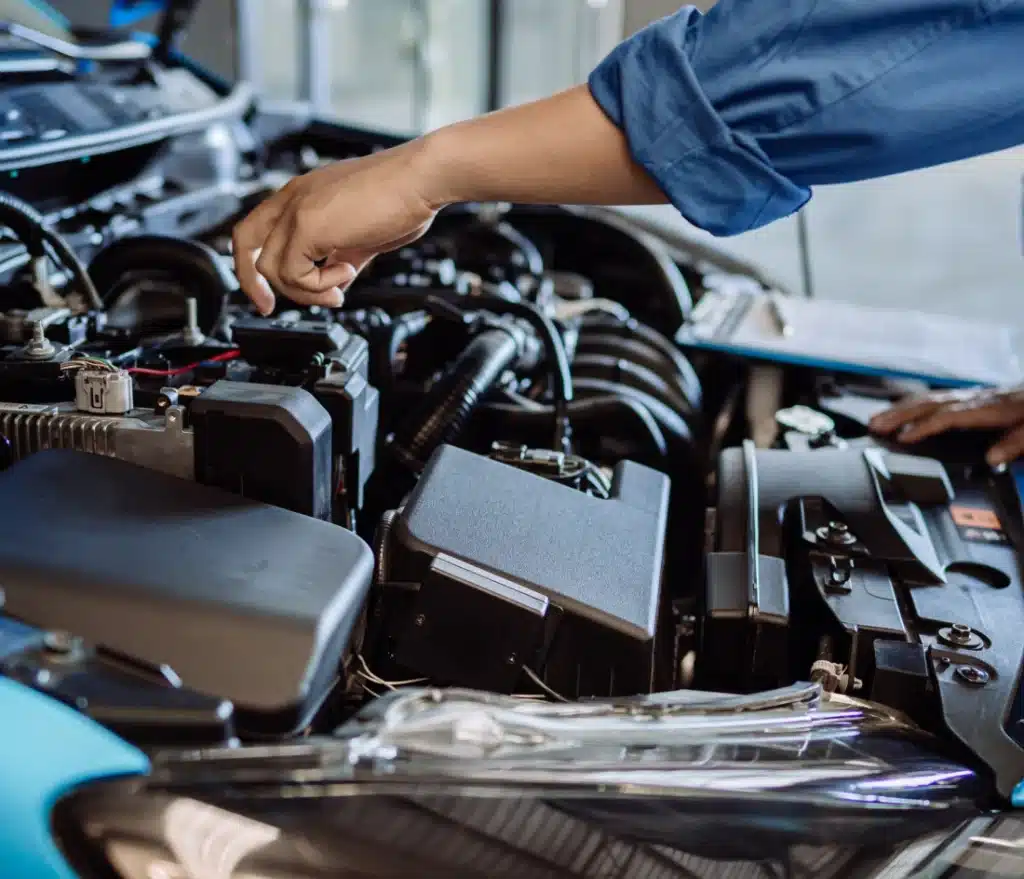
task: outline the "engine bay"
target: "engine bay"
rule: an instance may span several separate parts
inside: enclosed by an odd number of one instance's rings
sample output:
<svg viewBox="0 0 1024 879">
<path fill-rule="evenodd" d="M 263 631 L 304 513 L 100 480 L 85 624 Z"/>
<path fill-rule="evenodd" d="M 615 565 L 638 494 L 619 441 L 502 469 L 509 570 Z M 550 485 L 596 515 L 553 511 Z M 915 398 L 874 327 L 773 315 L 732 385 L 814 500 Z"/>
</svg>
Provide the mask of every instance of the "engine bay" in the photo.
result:
<svg viewBox="0 0 1024 879">
<path fill-rule="evenodd" d="M 231 226 L 296 174 L 394 142 L 294 112 L 261 108 L 250 96 L 170 61 L 127 59 L 81 72 L 25 76 L 0 89 L 10 133 L 0 145 L 0 502 L 0 674 L 52 695 L 145 749 L 249 744 L 329 733 L 392 690 L 460 687 L 531 701 L 594 702 L 685 690 L 748 695 L 811 681 L 824 695 L 885 705 L 989 778 L 1003 800 L 1024 776 L 1021 504 L 1016 471 L 985 468 L 980 436 L 954 436 L 908 450 L 869 436 L 869 417 L 919 385 L 686 351 L 674 341 L 707 290 L 765 284 L 709 250 L 654 235 L 610 210 L 473 204 L 447 209 L 421 241 L 375 260 L 336 310 L 279 305 L 267 318 L 251 309 L 231 271 Z"/>
</svg>

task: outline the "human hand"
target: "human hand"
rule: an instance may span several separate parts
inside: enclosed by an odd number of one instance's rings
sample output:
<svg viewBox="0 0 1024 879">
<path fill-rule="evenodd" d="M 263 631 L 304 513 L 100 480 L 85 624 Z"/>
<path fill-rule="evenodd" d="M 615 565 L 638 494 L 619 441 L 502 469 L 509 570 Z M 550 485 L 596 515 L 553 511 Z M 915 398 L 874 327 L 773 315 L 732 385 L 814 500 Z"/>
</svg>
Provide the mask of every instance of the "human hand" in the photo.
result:
<svg viewBox="0 0 1024 879">
<path fill-rule="evenodd" d="M 1024 455 L 1024 385 L 1003 389 L 975 389 L 939 392 L 912 398 L 898 404 L 873 418 L 870 423 L 871 430 L 877 434 L 892 435 L 901 443 L 914 443 L 950 430 L 962 429 L 1004 429 L 1004 436 L 987 452 L 986 459 L 993 466 L 1007 464 Z"/>
<path fill-rule="evenodd" d="M 422 139 L 363 158 L 341 161 L 295 178 L 252 211 L 234 230 L 232 239 L 235 268 L 242 289 L 264 315 L 274 310 L 275 292 L 303 305 L 341 306 L 345 290 L 360 271 L 377 255 L 401 247 L 425 234 L 441 205 L 431 199 L 432 172 Z"/>
</svg>

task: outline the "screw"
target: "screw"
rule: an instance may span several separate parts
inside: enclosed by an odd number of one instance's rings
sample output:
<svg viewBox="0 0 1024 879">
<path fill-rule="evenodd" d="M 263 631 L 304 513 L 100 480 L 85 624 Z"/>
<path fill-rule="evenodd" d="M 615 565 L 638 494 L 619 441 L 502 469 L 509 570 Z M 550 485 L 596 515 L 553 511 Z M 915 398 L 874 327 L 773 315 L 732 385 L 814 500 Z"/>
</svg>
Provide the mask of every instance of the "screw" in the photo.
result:
<svg viewBox="0 0 1024 879">
<path fill-rule="evenodd" d="M 961 666 L 956 669 L 955 676 L 962 682 L 970 686 L 977 687 L 983 686 L 989 682 L 990 678 L 989 673 L 982 669 L 972 666 Z"/>
<path fill-rule="evenodd" d="M 424 614 L 420 614 L 415 617 L 414 623 L 416 627 L 422 627 L 425 623 L 425 619 L 426 619 Z"/>
<path fill-rule="evenodd" d="M 936 663 L 940 670 L 946 670 L 951 664 L 951 660 L 945 656 L 941 656 L 937 658 Z"/>
<path fill-rule="evenodd" d="M 507 664 L 513 666 L 517 664 L 517 657 L 515 654 L 511 654 L 507 659 Z"/>
</svg>

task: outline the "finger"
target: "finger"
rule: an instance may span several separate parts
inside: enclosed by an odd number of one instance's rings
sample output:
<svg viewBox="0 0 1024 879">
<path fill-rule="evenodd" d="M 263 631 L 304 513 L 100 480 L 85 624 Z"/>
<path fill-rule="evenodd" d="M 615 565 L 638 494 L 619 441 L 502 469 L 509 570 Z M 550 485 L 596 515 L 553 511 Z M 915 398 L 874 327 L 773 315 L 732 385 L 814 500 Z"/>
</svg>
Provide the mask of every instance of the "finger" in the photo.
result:
<svg viewBox="0 0 1024 879">
<path fill-rule="evenodd" d="M 274 308 L 274 299 L 273 292 L 258 272 L 256 264 L 265 243 L 280 215 L 280 210 L 267 201 L 234 228 L 232 236 L 232 247 L 235 272 L 242 290 L 262 312 L 269 313 Z"/>
<path fill-rule="evenodd" d="M 986 460 L 991 466 L 996 467 L 1009 464 L 1024 456 L 1024 425 L 1020 425 L 1011 430 L 996 443 L 989 451 L 986 456 Z"/>
<path fill-rule="evenodd" d="M 933 413 L 941 407 L 941 402 L 931 398 L 925 398 L 908 403 L 897 405 L 874 416 L 869 423 L 869 427 L 872 432 L 883 434 L 888 434 L 909 423 Z"/>
<path fill-rule="evenodd" d="M 959 391 L 927 394 L 908 398 L 873 417 L 870 422 L 871 430 L 878 433 L 890 433 L 907 424 L 932 414 L 944 406 L 964 400 L 963 396 Z"/>
<path fill-rule="evenodd" d="M 1009 427 L 1021 420 L 1024 413 L 1019 406 L 1008 405 L 1005 401 L 994 400 L 982 404 L 978 402 L 972 402 L 949 405 L 926 417 L 909 425 L 898 437 L 900 442 L 913 443 L 950 430 Z"/>
<path fill-rule="evenodd" d="M 279 271 L 281 259 L 291 233 L 291 219 L 290 212 L 285 212 L 277 221 L 266 239 L 255 265 L 257 271 L 273 289 L 275 293 L 291 298 L 287 285 L 282 282 Z"/>
<path fill-rule="evenodd" d="M 357 271 L 350 261 L 337 259 L 321 261 L 311 253 L 303 252 L 298 234 L 293 234 L 287 243 L 281 256 L 278 271 L 282 283 L 287 289 L 312 293 L 321 293 L 350 284 L 355 277 Z"/>
</svg>

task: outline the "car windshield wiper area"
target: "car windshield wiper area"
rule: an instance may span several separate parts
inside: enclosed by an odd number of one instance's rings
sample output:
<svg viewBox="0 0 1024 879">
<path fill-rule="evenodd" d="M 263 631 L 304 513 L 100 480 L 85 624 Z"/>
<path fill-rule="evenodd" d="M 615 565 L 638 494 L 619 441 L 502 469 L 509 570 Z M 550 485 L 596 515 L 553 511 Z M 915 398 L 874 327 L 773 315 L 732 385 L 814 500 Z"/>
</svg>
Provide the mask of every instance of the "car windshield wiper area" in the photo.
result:
<svg viewBox="0 0 1024 879">
<path fill-rule="evenodd" d="M 121 41 L 95 45 L 82 45 L 55 37 L 14 22 L 0 21 L 0 36 L 7 36 L 74 61 L 123 62 L 145 60 L 151 56 L 152 52 L 150 45 L 136 41 Z"/>
</svg>

